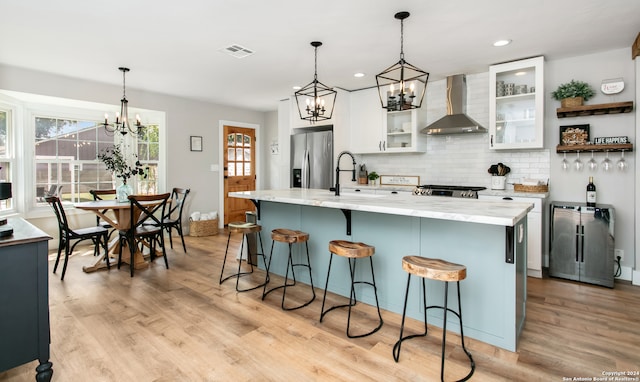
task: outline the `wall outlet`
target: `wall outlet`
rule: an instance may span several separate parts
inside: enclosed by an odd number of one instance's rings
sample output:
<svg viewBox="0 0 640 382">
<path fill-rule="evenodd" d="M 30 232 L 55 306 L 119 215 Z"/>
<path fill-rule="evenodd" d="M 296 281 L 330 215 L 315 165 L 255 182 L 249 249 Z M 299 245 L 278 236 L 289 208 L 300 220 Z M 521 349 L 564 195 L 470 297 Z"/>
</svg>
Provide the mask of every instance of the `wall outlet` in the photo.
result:
<svg viewBox="0 0 640 382">
<path fill-rule="evenodd" d="M 617 259 L 618 255 L 620 258 L 621 263 L 624 259 L 624 251 L 621 249 L 614 249 L 614 258 Z"/>
</svg>

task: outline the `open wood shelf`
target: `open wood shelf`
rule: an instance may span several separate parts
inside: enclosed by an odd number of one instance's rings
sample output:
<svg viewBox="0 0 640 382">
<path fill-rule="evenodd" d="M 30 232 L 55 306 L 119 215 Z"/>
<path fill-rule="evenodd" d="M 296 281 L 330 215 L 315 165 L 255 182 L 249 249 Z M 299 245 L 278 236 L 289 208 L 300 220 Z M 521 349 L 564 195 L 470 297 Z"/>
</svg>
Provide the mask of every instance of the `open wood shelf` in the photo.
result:
<svg viewBox="0 0 640 382">
<path fill-rule="evenodd" d="M 557 117 L 559 118 L 585 116 L 610 114 L 628 113 L 633 110 L 633 101 L 629 101 L 627 102 L 621 102 L 604 104 L 586 105 L 576 107 L 562 108 L 557 108 Z"/>
<path fill-rule="evenodd" d="M 633 151 L 633 144 L 630 143 L 626 144 L 617 144 L 595 145 L 592 144 L 588 145 L 558 145 L 556 149 L 556 153 L 573 152 L 606 152 L 625 151 L 629 152 Z"/>
</svg>

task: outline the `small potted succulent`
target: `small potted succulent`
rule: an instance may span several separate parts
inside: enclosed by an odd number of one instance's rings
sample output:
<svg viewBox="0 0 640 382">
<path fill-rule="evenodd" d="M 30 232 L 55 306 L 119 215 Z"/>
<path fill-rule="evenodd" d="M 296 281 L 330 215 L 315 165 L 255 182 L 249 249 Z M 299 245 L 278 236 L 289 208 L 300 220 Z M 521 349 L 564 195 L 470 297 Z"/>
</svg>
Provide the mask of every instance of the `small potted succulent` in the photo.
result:
<svg viewBox="0 0 640 382">
<path fill-rule="evenodd" d="M 561 101 L 561 108 L 581 106 L 583 102 L 594 96 L 594 92 L 588 83 L 581 81 L 576 81 L 572 79 L 570 82 L 559 85 L 557 89 L 551 93 L 552 97 L 557 100 Z"/>
<path fill-rule="evenodd" d="M 368 177 L 370 184 L 370 185 L 375 186 L 376 182 L 376 181 L 379 177 L 379 175 L 374 171 L 368 173 Z"/>
</svg>

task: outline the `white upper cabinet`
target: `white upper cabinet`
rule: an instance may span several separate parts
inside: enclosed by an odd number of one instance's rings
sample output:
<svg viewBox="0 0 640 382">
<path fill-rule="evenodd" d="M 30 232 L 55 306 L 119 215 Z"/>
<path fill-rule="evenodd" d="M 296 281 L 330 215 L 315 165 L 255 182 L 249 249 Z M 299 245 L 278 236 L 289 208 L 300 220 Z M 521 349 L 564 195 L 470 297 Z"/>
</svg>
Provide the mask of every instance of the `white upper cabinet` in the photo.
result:
<svg viewBox="0 0 640 382">
<path fill-rule="evenodd" d="M 351 98 L 351 110 L 349 127 L 351 131 L 351 151 L 355 153 L 376 153 L 381 151 L 382 147 L 382 125 L 383 109 L 381 108 L 377 88 L 372 88 L 353 92 L 350 94 Z"/>
<path fill-rule="evenodd" d="M 520 149 L 543 148 L 544 96 L 544 57 L 538 57 L 490 66 L 489 94 L 490 110 L 490 116 L 489 128 L 491 149 Z"/>
<path fill-rule="evenodd" d="M 367 153 L 407 153 L 425 151 L 426 136 L 419 135 L 420 123 L 425 123 L 424 111 L 420 109 L 390 112 L 382 109 L 377 88 L 372 88 L 351 93 L 351 151 L 362 154 Z"/>
</svg>

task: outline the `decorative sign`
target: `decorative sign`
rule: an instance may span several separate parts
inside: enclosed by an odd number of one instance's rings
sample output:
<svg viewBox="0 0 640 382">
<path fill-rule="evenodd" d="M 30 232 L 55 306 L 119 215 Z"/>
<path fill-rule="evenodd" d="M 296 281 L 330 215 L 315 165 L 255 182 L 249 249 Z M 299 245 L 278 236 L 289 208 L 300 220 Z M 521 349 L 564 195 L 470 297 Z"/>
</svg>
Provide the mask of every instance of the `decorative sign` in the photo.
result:
<svg viewBox="0 0 640 382">
<path fill-rule="evenodd" d="M 590 124 L 583 124 L 585 125 L 580 125 L 560 126 L 560 145 L 582 145 L 586 144 L 589 140 L 589 132 Z"/>
<path fill-rule="evenodd" d="M 628 137 L 626 136 L 620 136 L 616 137 L 598 137 L 594 138 L 593 144 L 599 145 L 606 144 L 625 144 L 629 143 Z"/>
<path fill-rule="evenodd" d="M 623 78 L 614 78 L 616 79 L 611 79 L 603 80 L 601 85 L 601 89 L 602 93 L 610 95 L 611 94 L 616 94 L 621 92 L 624 88 L 624 82 Z"/>
<path fill-rule="evenodd" d="M 418 186 L 420 183 L 420 176 L 394 175 L 380 175 L 380 185 L 384 185 L 407 186 Z"/>
</svg>

